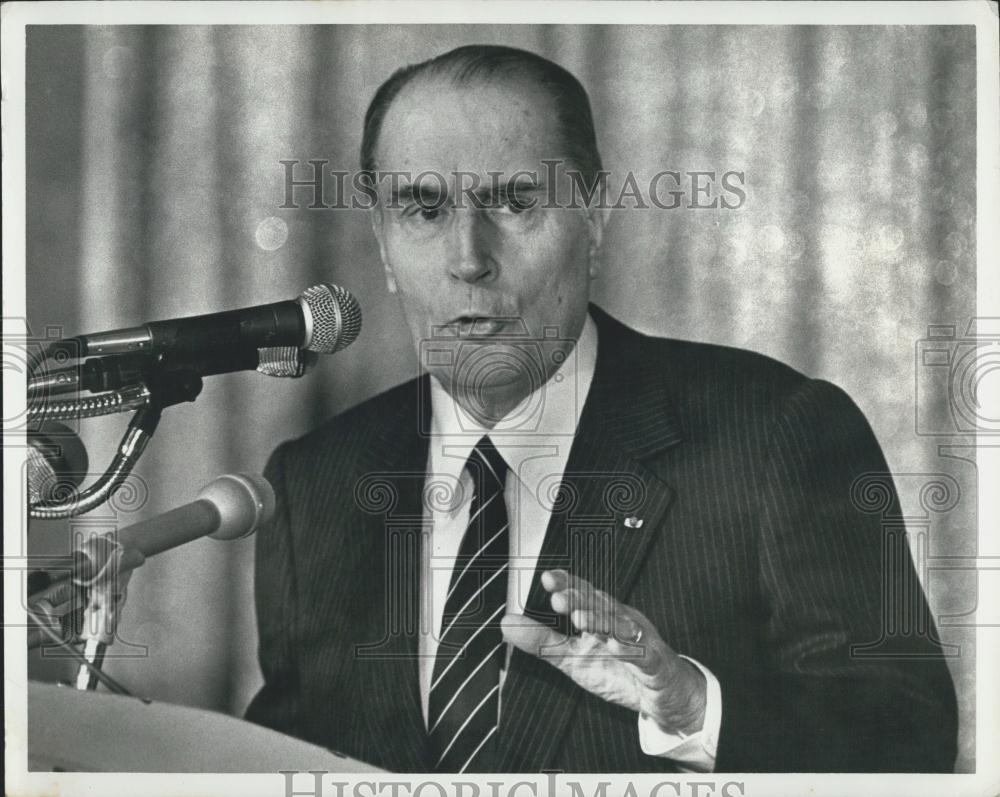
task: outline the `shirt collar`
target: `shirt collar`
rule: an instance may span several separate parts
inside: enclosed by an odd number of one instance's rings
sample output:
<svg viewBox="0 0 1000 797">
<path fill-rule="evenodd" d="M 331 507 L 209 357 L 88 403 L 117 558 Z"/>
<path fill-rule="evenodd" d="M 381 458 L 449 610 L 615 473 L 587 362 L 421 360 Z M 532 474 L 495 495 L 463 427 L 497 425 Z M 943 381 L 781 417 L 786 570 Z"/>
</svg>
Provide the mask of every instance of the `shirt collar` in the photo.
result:
<svg viewBox="0 0 1000 797">
<path fill-rule="evenodd" d="M 588 312 L 581 333 L 572 351 L 547 381 L 529 395 L 490 430 L 479 424 L 460 407 L 432 375 L 430 382 L 432 417 L 430 455 L 430 471 L 434 480 L 447 483 L 460 478 L 469 454 L 482 436 L 487 434 L 514 474 L 533 492 L 543 478 L 554 473 L 562 475 L 585 401 L 592 383 L 596 364 L 598 340 L 596 325 Z M 446 490 L 457 497 L 461 490 Z M 443 508 L 452 509 L 451 501 Z"/>
</svg>

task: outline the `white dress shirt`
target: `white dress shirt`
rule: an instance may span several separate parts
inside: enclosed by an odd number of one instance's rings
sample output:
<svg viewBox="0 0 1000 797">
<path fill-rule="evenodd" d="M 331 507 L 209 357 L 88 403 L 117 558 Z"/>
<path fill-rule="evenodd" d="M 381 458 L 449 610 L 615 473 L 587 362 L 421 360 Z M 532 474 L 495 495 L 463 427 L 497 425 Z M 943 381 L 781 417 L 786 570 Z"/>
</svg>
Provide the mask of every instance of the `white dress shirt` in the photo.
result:
<svg viewBox="0 0 1000 797">
<path fill-rule="evenodd" d="M 435 378 L 431 378 L 432 424 L 424 509 L 432 528 L 430 552 L 424 551 L 421 584 L 421 627 L 432 632 L 419 634 L 419 668 L 422 708 L 426 724 L 430 687 L 441 622 L 453 567 L 468 521 L 473 485 L 465 464 L 476 443 L 487 434 L 510 468 L 504 494 L 509 516 L 510 554 L 507 612 L 523 613 L 558 486 L 564 474 L 575 432 L 594 374 L 598 344 L 596 327 L 589 314 L 576 345 L 557 372 L 491 429 L 480 426 L 451 397 Z M 670 758 L 686 771 L 711 772 L 714 767 L 722 709 L 720 685 L 714 675 L 698 662 L 688 658 L 704 675 L 708 684 L 704 726 L 699 732 L 685 736 L 666 733 L 650 717 L 638 716 L 640 746 L 645 754 Z"/>
</svg>

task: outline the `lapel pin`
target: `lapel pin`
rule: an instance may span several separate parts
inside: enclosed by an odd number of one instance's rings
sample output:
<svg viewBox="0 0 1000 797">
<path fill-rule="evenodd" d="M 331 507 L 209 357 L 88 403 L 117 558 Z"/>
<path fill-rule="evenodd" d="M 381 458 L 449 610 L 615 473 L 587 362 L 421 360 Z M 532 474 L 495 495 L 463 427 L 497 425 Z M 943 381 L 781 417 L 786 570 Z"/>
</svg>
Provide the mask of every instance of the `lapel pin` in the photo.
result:
<svg viewBox="0 0 1000 797">
<path fill-rule="evenodd" d="M 630 516 L 625 519 L 624 524 L 626 528 L 633 529 L 638 529 L 642 527 L 644 521 L 640 518 L 635 516 Z"/>
</svg>

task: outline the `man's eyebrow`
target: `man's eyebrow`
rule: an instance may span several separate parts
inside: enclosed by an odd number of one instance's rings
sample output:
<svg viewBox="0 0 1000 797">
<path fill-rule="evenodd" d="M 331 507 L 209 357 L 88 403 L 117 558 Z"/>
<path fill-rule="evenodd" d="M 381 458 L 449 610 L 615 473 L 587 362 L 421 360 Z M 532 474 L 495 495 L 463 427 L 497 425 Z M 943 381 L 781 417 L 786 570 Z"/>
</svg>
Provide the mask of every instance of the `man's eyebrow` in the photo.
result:
<svg viewBox="0 0 1000 797">
<path fill-rule="evenodd" d="M 534 195 L 545 191 L 545 182 L 526 175 L 520 175 L 503 183 L 496 181 L 482 185 L 472 192 L 479 201 L 489 204 L 489 200 L 505 200 L 512 196 L 516 198 Z"/>
<path fill-rule="evenodd" d="M 519 181 L 508 186 L 507 193 L 526 194 L 543 193 L 546 189 L 546 184 L 541 181 Z"/>
<path fill-rule="evenodd" d="M 471 194 L 485 206 L 489 206 L 492 201 L 502 201 L 512 196 L 516 198 L 534 195 L 545 191 L 545 182 L 527 175 L 518 175 L 503 183 L 498 180 L 483 182 L 474 188 L 470 186 L 461 186 L 459 193 L 465 195 Z M 447 189 L 442 197 L 440 181 L 426 180 L 416 183 L 406 183 L 390 189 L 389 198 L 393 205 L 412 202 L 438 206 L 447 198 Z"/>
<path fill-rule="evenodd" d="M 508 192 L 537 191 L 545 189 L 545 181 L 529 175 L 517 175 L 509 180 L 501 189 Z"/>
<path fill-rule="evenodd" d="M 418 202 L 428 204 L 437 204 L 441 198 L 440 190 L 441 186 L 432 180 L 418 183 L 410 183 L 404 184 L 390 190 L 390 200 L 393 205 L 402 202 Z"/>
</svg>

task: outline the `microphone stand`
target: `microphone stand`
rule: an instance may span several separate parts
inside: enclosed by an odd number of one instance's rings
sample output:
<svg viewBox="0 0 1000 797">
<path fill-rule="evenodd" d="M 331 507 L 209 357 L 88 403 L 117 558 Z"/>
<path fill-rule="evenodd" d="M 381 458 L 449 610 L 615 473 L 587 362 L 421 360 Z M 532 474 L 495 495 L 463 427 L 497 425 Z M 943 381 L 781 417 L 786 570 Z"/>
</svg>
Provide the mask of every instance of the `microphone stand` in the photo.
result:
<svg viewBox="0 0 1000 797">
<path fill-rule="evenodd" d="M 136 547 L 122 545 L 116 537 L 107 535 L 94 535 L 84 542 L 78 552 L 81 565 L 72 582 L 84 590 L 86 604 L 79 638 L 84 641 L 83 660 L 78 670 L 75 686 L 80 690 L 96 690 L 106 650 L 114 642 L 119 618 L 125 602 L 127 586 L 133 570 L 143 564 L 146 556 Z"/>
<path fill-rule="evenodd" d="M 86 639 L 83 655 L 86 662 L 80 664 L 75 683 L 75 689 L 83 691 L 96 691 L 98 680 L 96 672 L 102 669 L 104 654 L 107 644 L 95 639 Z"/>
<path fill-rule="evenodd" d="M 46 624 L 48 617 L 38 614 L 29 607 L 26 612 L 30 620 L 34 623 L 37 630 L 37 635 L 47 637 L 54 646 L 64 648 L 68 655 L 80 664 L 81 668 L 91 672 L 94 677 L 108 688 L 111 692 L 125 696 L 132 696 L 131 692 L 110 676 L 103 672 L 81 653 L 77 651 L 73 644 Z M 33 645 L 29 640 L 29 649 L 41 644 L 40 641 Z"/>
<path fill-rule="evenodd" d="M 106 650 L 114 641 L 132 567 L 142 563 L 144 556 L 137 550 L 127 549 L 106 537 L 93 537 L 84 544 L 82 552 L 88 566 L 72 580 L 82 590 L 86 604 L 83 615 L 83 627 L 78 637 L 85 644 L 75 682 L 77 690 L 96 690 L 98 683 L 115 683 L 102 670 Z M 106 501 L 126 480 L 155 432 L 165 406 L 195 400 L 202 388 L 201 376 L 185 371 L 154 371 L 139 386 L 145 400 L 131 420 L 114 459 L 105 473 L 90 488 L 64 502 L 39 502 L 29 507 L 29 517 L 52 519 L 72 517 L 84 513 Z M 43 633 L 51 638 L 56 635 L 43 627 Z M 129 564 L 122 568 L 123 560 Z"/>
<path fill-rule="evenodd" d="M 117 564 L 111 564 L 108 569 L 110 572 L 100 578 L 98 583 L 90 589 L 87 606 L 84 611 L 83 628 L 79 637 L 84 641 L 83 657 L 85 661 L 80 663 L 74 687 L 79 690 L 96 690 L 99 680 L 97 673 L 102 669 L 106 650 L 115 640 L 118 620 L 125 601 L 127 583 L 132 573 L 119 574 Z"/>
</svg>

